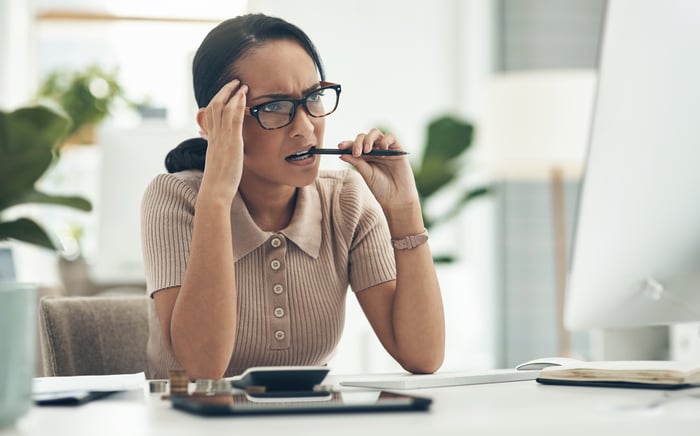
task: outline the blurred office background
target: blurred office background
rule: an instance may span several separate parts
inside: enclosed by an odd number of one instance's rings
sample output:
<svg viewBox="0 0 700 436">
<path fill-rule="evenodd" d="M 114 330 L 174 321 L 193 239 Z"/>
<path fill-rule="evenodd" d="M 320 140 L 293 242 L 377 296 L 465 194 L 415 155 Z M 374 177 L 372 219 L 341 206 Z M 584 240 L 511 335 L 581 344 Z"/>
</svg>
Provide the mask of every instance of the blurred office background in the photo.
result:
<svg viewBox="0 0 700 436">
<path fill-rule="evenodd" d="M 43 79 L 55 70 L 83 70 L 95 64 L 115 72 L 128 100 L 140 107 L 119 103 L 86 144 L 64 146 L 60 160 L 41 182 L 46 191 L 81 194 L 91 199 L 96 209 L 88 214 L 55 207 L 25 208 L 62 239 L 68 259 L 24 244 L 2 243 L 6 253 L 11 252 L 16 280 L 37 282 L 70 295 L 103 292 L 140 292 L 143 277 L 139 239 L 139 207 L 141 192 L 154 175 L 163 171 L 163 155 L 183 139 L 198 135 L 190 72 L 191 58 L 205 34 L 221 20 L 246 12 L 260 12 L 285 18 L 305 29 L 320 50 L 329 80 L 343 84 L 340 108 L 327 122 L 326 146 L 376 126 L 392 130 L 417 161 L 422 153 L 429 121 L 447 114 L 474 124 L 474 148 L 460 162 L 464 169 L 457 181 L 423 207 L 438 216 L 449 196 L 475 185 L 490 185 L 491 193 L 469 203 L 458 215 L 431 231 L 431 246 L 435 252 L 455 253 L 455 262 L 438 264 L 448 323 L 446 370 L 507 367 L 531 358 L 565 354 L 583 358 L 598 358 L 595 340 L 587 332 L 567 333 L 561 326 L 567 255 L 594 96 L 598 47 L 604 10 L 604 0 L 390 0 L 370 1 L 200 0 L 196 2 L 76 0 L 3 0 L 0 4 L 0 108 L 9 109 L 32 102 Z M 379 345 L 351 295 L 344 338 L 330 366 L 339 373 L 399 370 Z M 661 346 L 652 353 L 668 352 L 668 331 L 661 331 Z M 325 168 L 341 167 L 335 159 L 324 159 Z M 76 268 L 75 257 L 85 262 Z"/>
</svg>

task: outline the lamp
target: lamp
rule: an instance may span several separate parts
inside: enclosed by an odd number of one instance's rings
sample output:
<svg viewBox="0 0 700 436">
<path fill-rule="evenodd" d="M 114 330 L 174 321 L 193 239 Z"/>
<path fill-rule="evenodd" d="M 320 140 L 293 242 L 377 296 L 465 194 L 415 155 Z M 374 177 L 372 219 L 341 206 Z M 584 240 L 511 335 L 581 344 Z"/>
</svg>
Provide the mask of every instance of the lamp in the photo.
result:
<svg viewBox="0 0 700 436">
<path fill-rule="evenodd" d="M 563 308 L 567 269 L 567 237 L 564 188 L 564 178 L 581 176 L 591 122 L 596 76 L 594 70 L 551 70 L 549 71 L 512 72 L 493 75 L 486 81 L 481 98 L 481 116 L 477 117 L 475 157 L 481 166 L 491 177 L 524 180 L 548 180 L 551 188 L 552 214 L 552 229 L 556 282 L 558 337 L 558 355 L 567 355 L 571 353 L 571 340 L 563 325 Z"/>
</svg>

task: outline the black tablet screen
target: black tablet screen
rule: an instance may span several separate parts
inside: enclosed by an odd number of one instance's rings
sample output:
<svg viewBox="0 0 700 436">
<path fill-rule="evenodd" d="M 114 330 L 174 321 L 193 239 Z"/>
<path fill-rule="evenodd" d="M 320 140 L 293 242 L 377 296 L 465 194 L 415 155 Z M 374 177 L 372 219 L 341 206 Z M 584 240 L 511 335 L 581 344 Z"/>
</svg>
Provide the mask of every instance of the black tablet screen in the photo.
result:
<svg viewBox="0 0 700 436">
<path fill-rule="evenodd" d="M 429 398 L 372 390 L 354 390 L 350 391 L 334 391 L 323 397 L 289 398 L 256 398 L 240 392 L 232 395 L 202 396 L 171 396 L 173 407 L 193 413 L 203 415 L 243 415 L 266 414 L 321 413 L 364 412 L 427 410 L 433 401 Z"/>
</svg>

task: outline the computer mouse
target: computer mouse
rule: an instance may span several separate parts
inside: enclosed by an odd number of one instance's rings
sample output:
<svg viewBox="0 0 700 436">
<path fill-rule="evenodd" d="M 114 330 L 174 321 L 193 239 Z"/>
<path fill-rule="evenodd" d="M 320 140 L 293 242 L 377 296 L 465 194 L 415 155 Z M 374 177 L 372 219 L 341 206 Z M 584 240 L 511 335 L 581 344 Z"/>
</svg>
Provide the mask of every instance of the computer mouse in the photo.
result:
<svg viewBox="0 0 700 436">
<path fill-rule="evenodd" d="M 565 357 L 544 357 L 542 358 L 534 359 L 520 364 L 516 366 L 516 370 L 540 370 L 546 367 L 553 366 L 559 366 L 577 364 L 583 363 L 583 361 L 577 359 Z"/>
</svg>

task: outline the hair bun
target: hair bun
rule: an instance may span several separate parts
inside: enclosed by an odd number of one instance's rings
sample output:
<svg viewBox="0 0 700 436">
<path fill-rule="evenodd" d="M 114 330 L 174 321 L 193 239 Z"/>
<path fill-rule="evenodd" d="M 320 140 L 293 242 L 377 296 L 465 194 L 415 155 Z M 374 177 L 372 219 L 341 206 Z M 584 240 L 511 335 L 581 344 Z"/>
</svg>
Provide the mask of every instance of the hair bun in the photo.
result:
<svg viewBox="0 0 700 436">
<path fill-rule="evenodd" d="M 169 173 L 173 173 L 193 169 L 204 170 L 206 152 L 208 143 L 206 139 L 202 138 L 192 138 L 182 142 L 167 154 L 165 160 L 165 167 Z"/>
</svg>

